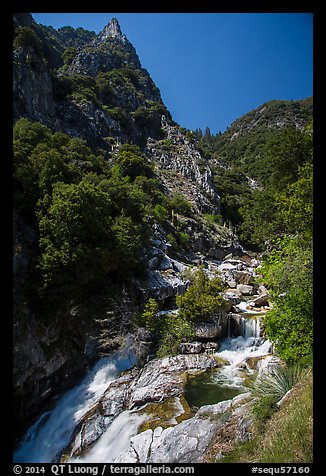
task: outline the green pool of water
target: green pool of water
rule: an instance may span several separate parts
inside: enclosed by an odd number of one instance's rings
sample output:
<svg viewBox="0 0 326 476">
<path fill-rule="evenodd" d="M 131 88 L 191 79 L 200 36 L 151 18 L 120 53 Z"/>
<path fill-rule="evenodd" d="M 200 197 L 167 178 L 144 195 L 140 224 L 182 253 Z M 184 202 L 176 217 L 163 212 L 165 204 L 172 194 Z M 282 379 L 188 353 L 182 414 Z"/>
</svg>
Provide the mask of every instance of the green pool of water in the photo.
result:
<svg viewBox="0 0 326 476">
<path fill-rule="evenodd" d="M 190 407 L 194 406 L 196 407 L 200 407 L 204 405 L 214 404 L 226 400 L 231 399 L 237 395 L 244 392 L 243 389 L 236 387 L 229 387 L 223 386 L 218 382 L 214 378 L 216 371 L 209 372 L 205 372 L 197 376 L 189 377 L 188 381 L 185 388 L 185 397 Z"/>
</svg>

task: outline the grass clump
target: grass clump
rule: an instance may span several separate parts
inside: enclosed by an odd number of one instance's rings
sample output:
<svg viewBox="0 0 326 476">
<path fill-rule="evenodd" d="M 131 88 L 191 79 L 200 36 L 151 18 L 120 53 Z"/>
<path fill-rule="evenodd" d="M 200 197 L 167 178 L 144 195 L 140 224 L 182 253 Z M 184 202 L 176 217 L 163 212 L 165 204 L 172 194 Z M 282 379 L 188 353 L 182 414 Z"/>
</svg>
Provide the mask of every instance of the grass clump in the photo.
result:
<svg viewBox="0 0 326 476">
<path fill-rule="evenodd" d="M 220 461 L 224 463 L 307 463 L 313 462 L 313 395 L 312 372 L 306 369 L 305 375 L 296 383 L 288 397 L 278 410 L 275 404 L 275 397 L 264 395 L 254 405 L 253 412 L 257 419 L 252 438 L 247 442 L 234 446 Z M 278 393 L 277 398 L 281 395 Z"/>
<path fill-rule="evenodd" d="M 289 367 L 278 365 L 279 366 L 272 367 L 270 371 L 264 372 L 259 376 L 258 376 L 255 382 L 255 391 L 257 395 L 264 398 L 268 397 L 272 401 L 276 402 L 282 399 L 288 391 L 292 389 L 294 385 L 302 380 L 307 371 L 302 367 L 298 365 L 294 365 Z"/>
</svg>

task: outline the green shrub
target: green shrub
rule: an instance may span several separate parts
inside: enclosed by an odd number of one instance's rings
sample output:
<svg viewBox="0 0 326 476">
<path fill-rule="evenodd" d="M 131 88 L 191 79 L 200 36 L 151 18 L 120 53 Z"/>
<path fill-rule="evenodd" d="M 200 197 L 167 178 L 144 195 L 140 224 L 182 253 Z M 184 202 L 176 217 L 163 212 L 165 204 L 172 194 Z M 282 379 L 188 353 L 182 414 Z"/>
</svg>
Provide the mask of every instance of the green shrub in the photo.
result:
<svg viewBox="0 0 326 476">
<path fill-rule="evenodd" d="M 63 99 L 67 97 L 75 100 L 82 103 L 87 102 L 92 102 L 98 105 L 99 104 L 97 94 L 97 90 L 95 80 L 91 76 L 79 74 L 73 74 L 71 75 L 53 76 L 54 93 L 58 99 Z"/>
<path fill-rule="evenodd" d="M 77 279 L 80 284 L 84 284 L 93 279 L 95 273 L 99 277 L 104 273 L 117 268 L 117 262 L 114 252 L 114 237 L 111 229 L 112 223 L 112 203 L 109 195 L 91 184 L 84 180 L 78 184 L 65 184 L 58 182 L 53 187 L 52 197 L 46 195 L 40 203 L 39 223 L 40 233 L 40 245 L 42 252 L 39 265 L 42 272 L 44 285 L 47 286 Z"/>
<path fill-rule="evenodd" d="M 66 48 L 63 53 L 62 56 L 64 64 L 64 66 L 69 66 L 76 55 L 77 54 L 77 50 L 76 46 L 72 46 L 67 48 Z"/>
<path fill-rule="evenodd" d="M 115 120 L 121 123 L 121 125 L 126 126 L 128 123 L 128 115 L 126 111 L 120 107 L 110 107 L 103 105 L 102 107 L 105 111 L 108 114 Z"/>
<path fill-rule="evenodd" d="M 173 235 L 175 234 L 169 233 L 166 238 L 168 243 L 173 247 L 171 248 L 178 248 L 178 244 L 176 240 L 176 237 Z"/>
<path fill-rule="evenodd" d="M 151 298 L 146 303 L 143 312 L 140 314 L 136 315 L 134 321 L 136 325 L 144 327 L 152 333 L 156 342 L 156 357 L 162 357 L 178 353 L 178 347 L 181 342 L 191 340 L 194 338 L 194 331 L 192 323 L 191 323 L 175 313 L 158 314 L 159 307 L 155 299 Z"/>
<path fill-rule="evenodd" d="M 221 279 L 217 277 L 210 279 L 204 271 L 204 270 L 200 268 L 192 275 L 192 283 L 183 296 L 177 296 L 176 301 L 179 308 L 179 314 L 181 318 L 189 322 L 206 321 L 212 320 L 224 307 L 224 301 L 221 295 L 221 291 L 223 290 L 223 285 Z"/>
<path fill-rule="evenodd" d="M 155 219 L 160 222 L 163 222 L 169 218 L 169 213 L 167 209 L 163 206 L 160 204 L 156 204 L 153 210 L 152 209 L 152 213 Z"/>
<path fill-rule="evenodd" d="M 94 102 L 95 103 L 97 102 L 96 95 L 95 91 L 89 88 L 82 88 L 82 89 L 75 91 L 74 90 L 71 94 L 71 98 L 77 102 L 83 104 L 90 102 Z"/>
<path fill-rule="evenodd" d="M 168 203 L 169 209 L 175 213 L 185 216 L 190 217 L 192 217 L 193 214 L 192 209 L 192 204 L 188 201 L 180 194 L 177 194 L 172 197 Z"/>
<path fill-rule="evenodd" d="M 294 363 L 312 354 L 313 334 L 313 253 L 311 240 L 297 237 L 280 240 L 275 244 L 275 248 L 265 260 L 261 271 L 263 276 L 264 282 L 268 287 L 272 298 L 273 306 L 264 318 L 265 332 L 269 339 L 277 343 L 277 352 L 287 363 Z"/>
<path fill-rule="evenodd" d="M 157 316 L 159 308 L 157 303 L 155 299 L 151 298 L 150 298 L 145 305 L 144 311 L 142 312 L 140 320 L 142 326 L 143 326 L 150 331 L 154 331 L 158 329 L 158 323 L 159 321 Z"/>
<path fill-rule="evenodd" d="M 153 175 L 153 170 L 152 166 L 141 152 L 138 146 L 127 144 L 125 144 L 120 147 L 119 152 L 116 157 L 115 170 L 123 176 L 127 176 L 134 180 L 137 176 L 141 176 L 150 177 Z"/>
<path fill-rule="evenodd" d="M 143 106 L 141 106 L 135 111 L 131 113 L 132 118 L 137 122 L 137 124 L 146 126 L 152 120 L 152 116 L 153 112 L 150 108 L 147 108 Z"/>
<path fill-rule="evenodd" d="M 184 341 L 190 341 L 194 339 L 195 335 L 192 323 L 188 321 L 178 314 L 172 313 L 161 316 L 161 320 L 159 334 L 158 336 L 159 340 L 159 346 L 156 353 L 157 357 L 165 357 L 165 356 L 178 353 L 178 348 L 180 343 Z"/>
<path fill-rule="evenodd" d="M 188 233 L 183 232 L 179 232 L 177 236 L 177 238 L 180 242 L 183 247 L 187 247 L 189 243 L 190 239 L 190 237 Z"/>
<path fill-rule="evenodd" d="M 163 147 L 169 149 L 173 148 L 174 146 L 173 140 L 170 138 L 169 138 L 165 140 L 163 144 Z"/>
<path fill-rule="evenodd" d="M 132 117 L 138 125 L 145 126 L 149 126 L 154 120 L 158 120 L 162 114 L 166 114 L 166 109 L 164 105 L 160 103 L 158 103 L 151 101 L 146 101 L 149 107 L 141 106 L 135 111 L 131 113 Z"/>
<path fill-rule="evenodd" d="M 138 265 L 140 262 L 141 249 L 144 243 L 144 237 L 141 223 L 137 223 L 131 216 L 126 216 L 124 210 L 112 221 L 112 231 L 114 238 L 115 259 L 118 259 L 120 271 L 123 270 L 124 274 L 128 273 L 131 270 L 138 269 Z"/>
<path fill-rule="evenodd" d="M 33 29 L 29 28 L 30 27 L 18 26 L 15 31 L 16 36 L 14 42 L 14 49 L 17 49 L 21 47 L 29 47 L 33 48 L 35 52 L 40 56 L 42 52 L 42 44 L 40 40 L 36 34 Z"/>
<path fill-rule="evenodd" d="M 222 215 L 218 214 L 204 214 L 204 219 L 208 221 L 209 222 L 215 223 L 221 225 L 223 225 L 223 219 Z"/>
</svg>

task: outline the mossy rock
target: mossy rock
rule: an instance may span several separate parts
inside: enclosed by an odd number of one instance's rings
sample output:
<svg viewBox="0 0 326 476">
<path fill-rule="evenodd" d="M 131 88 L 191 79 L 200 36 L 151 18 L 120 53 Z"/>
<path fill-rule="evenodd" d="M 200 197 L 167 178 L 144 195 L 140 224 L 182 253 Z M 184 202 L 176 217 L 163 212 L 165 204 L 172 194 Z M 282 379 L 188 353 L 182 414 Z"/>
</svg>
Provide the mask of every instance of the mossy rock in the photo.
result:
<svg viewBox="0 0 326 476">
<path fill-rule="evenodd" d="M 218 364 L 218 367 L 222 367 L 222 366 L 230 364 L 228 363 L 230 362 L 226 359 L 221 358 L 221 357 L 214 355 L 213 356 L 214 358 Z"/>
<path fill-rule="evenodd" d="M 149 415 L 147 416 L 151 417 L 140 426 L 139 433 L 149 429 L 153 430 L 158 427 L 167 428 L 175 425 L 193 416 L 192 412 L 183 394 L 178 397 L 171 397 L 161 403 L 150 403 L 138 413 Z M 180 413 L 182 407 L 184 412 Z"/>
<path fill-rule="evenodd" d="M 259 361 L 263 359 L 266 356 L 256 356 L 252 357 L 248 357 L 245 362 L 250 369 L 255 370 L 257 369 L 257 365 Z"/>
</svg>

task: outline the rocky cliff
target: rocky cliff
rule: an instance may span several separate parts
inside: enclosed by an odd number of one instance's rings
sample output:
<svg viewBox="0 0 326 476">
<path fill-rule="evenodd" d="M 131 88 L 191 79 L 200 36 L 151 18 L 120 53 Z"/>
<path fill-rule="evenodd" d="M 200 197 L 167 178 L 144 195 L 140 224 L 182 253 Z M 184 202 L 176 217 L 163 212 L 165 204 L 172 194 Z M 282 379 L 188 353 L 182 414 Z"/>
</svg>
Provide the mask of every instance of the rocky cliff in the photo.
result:
<svg viewBox="0 0 326 476">
<path fill-rule="evenodd" d="M 150 137 L 148 137 L 146 151 L 148 156 L 155 164 L 157 172 L 161 178 L 162 182 L 168 193 L 172 194 L 181 193 L 195 208 L 197 213 L 213 213 L 217 214 L 220 212 L 219 205 L 220 197 L 212 182 L 212 174 L 210 168 L 206 165 L 199 167 L 202 160 L 201 154 L 193 143 L 188 140 L 179 128 L 168 124 L 164 116 L 162 116 L 162 128 L 166 134 L 163 140 L 154 140 Z"/>
</svg>

